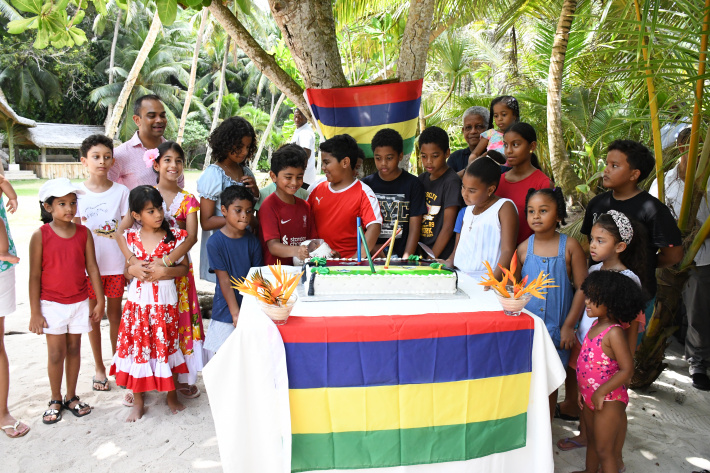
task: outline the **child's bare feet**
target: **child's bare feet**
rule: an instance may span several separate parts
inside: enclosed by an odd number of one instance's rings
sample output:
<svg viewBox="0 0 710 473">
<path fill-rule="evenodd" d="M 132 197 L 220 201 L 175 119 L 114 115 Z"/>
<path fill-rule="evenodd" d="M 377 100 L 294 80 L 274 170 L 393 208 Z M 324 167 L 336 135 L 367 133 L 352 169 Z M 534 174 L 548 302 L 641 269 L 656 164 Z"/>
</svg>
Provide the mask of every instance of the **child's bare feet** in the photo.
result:
<svg viewBox="0 0 710 473">
<path fill-rule="evenodd" d="M 167 394 L 167 404 L 171 410 L 172 414 L 176 414 L 180 411 L 184 410 L 186 406 L 179 402 L 176 391 L 169 391 Z"/>
<path fill-rule="evenodd" d="M 0 261 L 4 261 L 13 264 L 15 264 L 19 263 L 20 259 L 16 256 L 12 255 L 8 253 L 0 253 Z"/>
<path fill-rule="evenodd" d="M 130 411 L 129 415 L 126 420 L 126 422 L 134 422 L 142 418 L 145 411 L 144 406 L 144 400 L 142 394 L 134 393 L 133 398 L 133 404 Z"/>
</svg>

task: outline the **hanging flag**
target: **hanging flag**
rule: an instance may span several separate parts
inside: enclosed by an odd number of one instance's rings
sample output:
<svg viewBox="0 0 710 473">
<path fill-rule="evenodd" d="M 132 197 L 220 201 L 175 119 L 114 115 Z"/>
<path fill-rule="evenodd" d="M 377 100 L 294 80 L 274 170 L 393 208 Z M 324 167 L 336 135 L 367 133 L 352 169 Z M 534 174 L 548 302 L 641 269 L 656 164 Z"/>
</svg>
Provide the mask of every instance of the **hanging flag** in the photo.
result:
<svg viewBox="0 0 710 473">
<path fill-rule="evenodd" d="M 287 324 L 279 327 L 285 346 L 289 383 L 292 441 L 292 471 L 369 468 L 468 460 L 523 447 L 526 443 L 527 411 L 532 364 L 531 360 L 534 324 L 529 316 L 506 317 L 500 312 L 469 312 L 364 317 L 291 317 Z"/>
<path fill-rule="evenodd" d="M 423 79 L 405 82 L 329 89 L 306 89 L 306 97 L 321 133 L 327 139 L 339 134 L 349 134 L 354 138 L 367 157 L 373 157 L 370 144 L 377 131 L 384 128 L 391 128 L 399 132 L 404 141 L 404 154 L 412 153 L 416 133 L 421 97 Z"/>
</svg>

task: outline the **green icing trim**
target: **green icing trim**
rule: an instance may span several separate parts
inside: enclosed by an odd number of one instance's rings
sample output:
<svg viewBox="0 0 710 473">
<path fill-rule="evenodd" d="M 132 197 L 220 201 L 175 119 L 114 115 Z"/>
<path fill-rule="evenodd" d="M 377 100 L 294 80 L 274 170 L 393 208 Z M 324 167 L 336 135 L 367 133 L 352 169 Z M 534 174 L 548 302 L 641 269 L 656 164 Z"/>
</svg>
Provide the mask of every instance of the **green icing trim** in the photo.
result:
<svg viewBox="0 0 710 473">
<path fill-rule="evenodd" d="M 439 270 L 441 269 L 443 265 L 441 263 L 435 262 L 433 263 L 431 263 L 430 266 L 432 268 L 435 270 Z"/>
<path fill-rule="evenodd" d="M 426 267 L 403 269 L 389 269 L 385 270 L 383 267 L 376 267 L 376 274 L 385 275 L 439 275 L 448 273 L 453 274 L 446 271 L 431 269 Z M 351 275 L 372 275 L 372 272 L 368 269 L 337 267 L 331 267 L 329 275 L 344 275 L 342 276 Z"/>
<path fill-rule="evenodd" d="M 326 258 L 320 257 L 315 257 L 310 259 L 309 263 L 317 267 L 321 266 L 322 267 L 326 266 L 327 262 Z"/>
<path fill-rule="evenodd" d="M 411 261 L 418 262 L 421 258 L 421 256 L 420 255 L 416 255 L 412 254 L 413 255 L 408 255 L 410 256 L 406 259 L 409 261 Z"/>
</svg>

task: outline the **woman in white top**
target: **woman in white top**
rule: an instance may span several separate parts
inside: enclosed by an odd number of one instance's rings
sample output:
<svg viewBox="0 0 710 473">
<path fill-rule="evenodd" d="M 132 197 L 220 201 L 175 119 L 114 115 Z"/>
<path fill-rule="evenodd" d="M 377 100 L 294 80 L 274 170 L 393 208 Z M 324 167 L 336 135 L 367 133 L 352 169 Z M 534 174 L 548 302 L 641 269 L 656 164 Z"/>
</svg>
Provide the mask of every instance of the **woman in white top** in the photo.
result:
<svg viewBox="0 0 710 473">
<path fill-rule="evenodd" d="M 509 267 L 511 259 L 515 250 L 518 231 L 518 219 L 516 207 L 512 201 L 495 195 L 501 173 L 500 165 L 490 158 L 482 157 L 472 162 L 467 168 L 462 179 L 462 196 L 467 206 L 459 211 L 454 230 L 456 237 L 454 251 L 446 262 L 450 266 L 454 266 L 464 272 L 471 274 L 485 271 L 484 261 L 488 262 L 494 270 L 495 277 L 500 278 L 502 272 L 498 266 Z"/>
</svg>

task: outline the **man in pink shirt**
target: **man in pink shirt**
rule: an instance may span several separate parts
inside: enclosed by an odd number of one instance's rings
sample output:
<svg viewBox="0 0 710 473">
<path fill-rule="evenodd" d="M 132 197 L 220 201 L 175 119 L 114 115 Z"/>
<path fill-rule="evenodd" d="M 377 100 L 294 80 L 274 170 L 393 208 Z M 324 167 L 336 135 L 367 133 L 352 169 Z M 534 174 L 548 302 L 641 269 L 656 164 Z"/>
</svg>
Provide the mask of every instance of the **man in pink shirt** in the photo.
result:
<svg viewBox="0 0 710 473">
<path fill-rule="evenodd" d="M 130 190 L 140 185 L 157 185 L 157 175 L 151 167 L 146 167 L 143 157 L 145 151 L 156 148 L 166 140 L 163 136 L 167 123 L 165 108 L 157 95 L 145 95 L 140 97 L 135 101 L 133 119 L 138 129 L 131 139 L 114 149 L 114 158 L 115 162 L 108 174 L 108 178 L 113 181 L 125 185 Z M 184 188 L 184 176 L 180 176 L 178 185 Z"/>
</svg>

